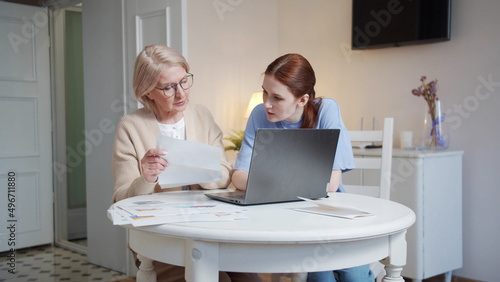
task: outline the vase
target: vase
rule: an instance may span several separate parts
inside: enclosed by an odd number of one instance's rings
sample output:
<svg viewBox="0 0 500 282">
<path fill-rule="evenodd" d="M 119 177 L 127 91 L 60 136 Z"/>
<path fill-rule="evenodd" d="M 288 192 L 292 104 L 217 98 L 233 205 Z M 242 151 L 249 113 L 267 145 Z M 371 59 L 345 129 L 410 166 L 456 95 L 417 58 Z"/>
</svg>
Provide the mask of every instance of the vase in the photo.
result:
<svg viewBox="0 0 500 282">
<path fill-rule="evenodd" d="M 423 144 L 425 149 L 432 150 L 439 150 L 448 148 L 449 144 L 449 137 L 446 126 L 445 121 L 445 114 L 442 113 L 441 108 L 441 104 L 439 100 L 435 104 L 435 110 L 433 116 L 430 111 L 427 111 L 424 121 Z"/>
</svg>

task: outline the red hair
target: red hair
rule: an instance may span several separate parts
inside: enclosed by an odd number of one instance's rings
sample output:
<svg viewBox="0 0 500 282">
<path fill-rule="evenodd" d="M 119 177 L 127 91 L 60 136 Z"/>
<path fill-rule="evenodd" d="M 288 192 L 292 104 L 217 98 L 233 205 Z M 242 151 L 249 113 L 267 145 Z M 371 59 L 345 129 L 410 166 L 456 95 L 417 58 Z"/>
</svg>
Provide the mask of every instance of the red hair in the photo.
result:
<svg viewBox="0 0 500 282">
<path fill-rule="evenodd" d="M 316 81 L 314 70 L 308 61 L 301 54 L 286 54 L 273 61 L 266 69 L 265 74 L 274 76 L 277 80 L 287 86 L 288 88 L 296 98 L 299 98 L 306 94 L 309 94 L 309 99 L 304 108 L 304 119 L 301 128 L 315 128 L 317 122 L 319 109 L 321 103 L 321 99 L 316 103 L 314 102 L 315 98 L 315 92 L 314 88 Z"/>
</svg>

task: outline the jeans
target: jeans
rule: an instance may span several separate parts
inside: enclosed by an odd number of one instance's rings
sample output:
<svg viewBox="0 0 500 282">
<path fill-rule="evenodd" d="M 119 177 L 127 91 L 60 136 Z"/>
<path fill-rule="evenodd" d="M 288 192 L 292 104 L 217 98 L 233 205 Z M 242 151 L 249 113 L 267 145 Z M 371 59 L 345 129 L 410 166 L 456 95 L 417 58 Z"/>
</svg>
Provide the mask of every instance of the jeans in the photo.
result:
<svg viewBox="0 0 500 282">
<path fill-rule="evenodd" d="M 335 277 L 334 272 L 337 276 L 339 282 L 371 282 L 375 281 L 375 277 L 370 269 L 370 264 L 361 266 L 332 271 L 312 272 L 308 273 L 307 282 L 336 282 L 337 280 Z"/>
</svg>

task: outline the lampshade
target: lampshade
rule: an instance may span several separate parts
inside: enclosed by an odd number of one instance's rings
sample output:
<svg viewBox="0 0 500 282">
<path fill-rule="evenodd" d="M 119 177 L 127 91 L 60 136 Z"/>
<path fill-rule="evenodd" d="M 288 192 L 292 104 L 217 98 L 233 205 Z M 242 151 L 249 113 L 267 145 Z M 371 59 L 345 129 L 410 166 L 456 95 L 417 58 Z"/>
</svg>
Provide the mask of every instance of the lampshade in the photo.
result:
<svg viewBox="0 0 500 282">
<path fill-rule="evenodd" d="M 252 111 L 258 104 L 263 103 L 263 99 L 262 98 L 263 93 L 262 91 L 258 91 L 253 93 L 249 102 L 248 105 L 245 115 L 245 118 L 249 118 L 250 115 Z"/>
</svg>

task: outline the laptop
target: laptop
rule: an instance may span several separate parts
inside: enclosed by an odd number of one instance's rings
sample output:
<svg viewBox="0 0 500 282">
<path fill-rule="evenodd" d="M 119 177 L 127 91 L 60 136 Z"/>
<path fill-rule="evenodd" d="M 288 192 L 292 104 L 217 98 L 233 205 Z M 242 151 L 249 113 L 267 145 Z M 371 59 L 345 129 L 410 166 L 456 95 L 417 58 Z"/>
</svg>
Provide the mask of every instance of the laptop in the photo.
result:
<svg viewBox="0 0 500 282">
<path fill-rule="evenodd" d="M 297 201 L 302 197 L 312 199 L 327 197 L 328 189 L 340 131 L 339 129 L 257 129 L 250 166 L 246 191 L 223 192 L 217 193 L 206 193 L 206 197 L 239 205 L 250 205 Z"/>
</svg>

